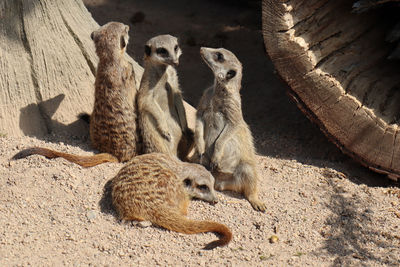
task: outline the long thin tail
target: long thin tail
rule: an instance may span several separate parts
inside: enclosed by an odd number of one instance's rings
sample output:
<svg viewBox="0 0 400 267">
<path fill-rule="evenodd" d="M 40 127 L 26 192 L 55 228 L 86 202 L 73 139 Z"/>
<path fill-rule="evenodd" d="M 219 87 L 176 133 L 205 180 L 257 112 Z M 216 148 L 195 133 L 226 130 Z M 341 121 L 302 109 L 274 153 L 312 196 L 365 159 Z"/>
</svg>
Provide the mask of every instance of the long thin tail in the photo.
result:
<svg viewBox="0 0 400 267">
<path fill-rule="evenodd" d="M 150 221 L 169 230 L 187 234 L 193 234 L 207 232 L 213 232 L 218 234 L 221 236 L 219 240 L 216 240 L 206 245 L 204 248 L 208 250 L 220 246 L 225 246 L 230 242 L 232 238 L 232 234 L 229 228 L 223 224 L 212 221 L 199 221 L 191 220 L 182 215 L 176 211 L 169 209 L 159 209 Z"/>
<path fill-rule="evenodd" d="M 117 158 L 112 155 L 107 153 L 103 153 L 90 156 L 82 156 L 76 155 L 60 152 L 45 148 L 37 147 L 33 147 L 21 151 L 14 155 L 12 159 L 14 160 L 24 158 L 35 154 L 44 156 L 49 159 L 61 157 L 69 161 L 84 167 L 90 167 L 98 165 L 102 163 L 109 162 L 119 162 Z"/>
</svg>

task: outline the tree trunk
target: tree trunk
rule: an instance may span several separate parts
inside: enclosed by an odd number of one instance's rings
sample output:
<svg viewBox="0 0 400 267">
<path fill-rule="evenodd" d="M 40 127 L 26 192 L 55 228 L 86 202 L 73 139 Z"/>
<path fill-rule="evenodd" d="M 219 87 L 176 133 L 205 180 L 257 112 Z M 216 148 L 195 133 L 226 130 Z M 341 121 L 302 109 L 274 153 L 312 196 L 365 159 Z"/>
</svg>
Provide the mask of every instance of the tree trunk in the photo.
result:
<svg viewBox="0 0 400 267">
<path fill-rule="evenodd" d="M 323 0 L 295 0 L 287 1 L 263 0 L 263 32 L 266 49 L 280 75 L 290 86 L 290 94 L 304 113 L 312 120 L 317 123 L 330 140 L 340 147 L 343 151 L 373 170 L 387 174 L 396 180 L 400 174 L 400 136 L 399 132 L 400 114 L 400 63 L 388 61 L 387 57 L 393 49 L 385 40 L 385 30 L 391 22 L 383 20 L 380 11 L 363 14 L 352 14 L 352 1 L 344 0 L 335 1 Z"/>
<path fill-rule="evenodd" d="M 91 112 L 94 100 L 94 83 L 97 60 L 93 42 L 90 38 L 90 33 L 99 27 L 85 7 L 81 0 L 2 0 L 0 4 L 0 104 L 0 133 L 15 136 L 27 135 L 42 136 L 51 132 L 66 132 L 70 134 L 75 134 L 83 130 L 81 123 L 77 119 L 77 115 L 82 112 Z M 137 85 L 139 83 L 143 70 L 137 63 L 130 59 L 134 67 Z"/>
</svg>

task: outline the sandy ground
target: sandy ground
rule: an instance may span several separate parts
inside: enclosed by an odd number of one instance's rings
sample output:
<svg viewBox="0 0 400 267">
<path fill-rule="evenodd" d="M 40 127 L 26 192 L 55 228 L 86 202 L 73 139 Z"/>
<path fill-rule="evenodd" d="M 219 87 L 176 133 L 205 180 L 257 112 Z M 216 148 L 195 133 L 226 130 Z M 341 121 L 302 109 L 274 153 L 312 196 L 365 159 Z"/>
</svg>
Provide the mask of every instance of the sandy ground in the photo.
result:
<svg viewBox="0 0 400 267">
<path fill-rule="evenodd" d="M 167 231 L 153 226 L 143 228 L 136 224 L 119 222 L 107 199 L 103 198 L 103 187 L 119 170 L 123 164 L 107 164 L 85 169 L 61 159 L 49 160 L 37 155 L 17 161 L 8 161 L 21 148 L 36 145 L 82 155 L 93 153 L 88 144 L 87 132 L 74 136 L 50 135 L 44 138 L 0 136 L 0 266 L 55 265 L 82 266 L 93 265 L 126 266 L 153 265 L 184 266 L 308 266 L 400 266 L 400 193 L 399 184 L 359 166 L 326 140 L 317 128 L 307 120 L 285 94 L 285 85 L 280 81 L 264 51 L 261 33 L 260 8 L 257 1 L 237 1 L 228 5 L 228 1 L 127 1 L 84 0 L 85 4 L 100 24 L 113 20 L 131 25 L 131 36 L 128 53 L 141 62 L 144 42 L 152 36 L 162 33 L 170 33 L 180 38 L 184 54 L 179 69 L 182 87 L 188 102 L 195 106 L 202 92 L 212 81 L 211 71 L 201 62 L 198 52 L 200 46 L 223 46 L 233 51 L 244 64 L 244 76 L 242 93 L 244 116 L 254 134 L 258 153 L 260 180 L 260 196 L 268 205 L 267 213 L 254 212 L 247 201 L 236 195 L 219 193 L 220 202 L 214 207 L 200 201 L 192 201 L 188 217 L 196 219 L 211 219 L 228 225 L 234 233 L 234 240 L 226 247 L 208 251 L 200 249 L 207 243 L 216 238 L 214 234 L 185 235 Z M 273 244 L 268 240 L 275 234 L 280 240 Z"/>
</svg>

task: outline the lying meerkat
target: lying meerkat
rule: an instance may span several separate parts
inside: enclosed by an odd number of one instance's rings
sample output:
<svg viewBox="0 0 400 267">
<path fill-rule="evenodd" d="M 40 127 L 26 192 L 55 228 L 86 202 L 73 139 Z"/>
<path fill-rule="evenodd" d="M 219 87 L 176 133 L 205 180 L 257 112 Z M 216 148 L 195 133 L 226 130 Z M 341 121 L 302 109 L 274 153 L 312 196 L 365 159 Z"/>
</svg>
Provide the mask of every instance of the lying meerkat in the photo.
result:
<svg viewBox="0 0 400 267">
<path fill-rule="evenodd" d="M 150 221 L 155 224 L 170 230 L 187 234 L 192 234 L 206 232 L 214 232 L 220 234 L 221 238 L 208 244 L 205 248 L 210 249 L 228 244 L 232 238 L 232 234 L 228 227 L 222 224 L 211 221 L 197 221 L 186 218 L 189 200 L 185 185 L 190 195 L 198 198 L 213 202 L 216 198 L 213 189 L 213 183 L 208 182 L 208 185 L 203 184 L 193 189 L 188 181 L 196 181 L 198 176 L 207 181 L 213 181 L 212 175 L 202 166 L 192 163 L 183 163 L 174 156 L 161 153 L 151 153 L 135 157 L 125 165 L 111 181 L 111 192 L 112 202 L 122 220 Z"/>
<path fill-rule="evenodd" d="M 181 90 L 179 86 L 177 73 L 174 67 L 178 65 L 181 52 L 179 47 L 177 38 L 170 35 L 159 35 L 149 40 L 145 45 L 144 66 L 144 71 L 137 99 L 138 104 L 139 124 L 143 141 L 143 147 L 144 153 L 159 152 L 177 156 L 182 160 L 186 158 L 193 145 L 193 132 L 188 128 L 186 114 L 183 103 Z"/>
<path fill-rule="evenodd" d="M 125 58 L 125 53 L 129 37 L 128 33 L 129 26 L 116 22 L 111 22 L 104 25 L 97 30 L 91 33 L 91 37 L 94 42 L 99 60 L 96 76 L 95 85 L 95 99 L 93 111 L 90 117 L 90 136 L 92 146 L 103 153 L 90 156 L 82 156 L 64 153 L 45 148 L 37 147 L 29 148 L 21 151 L 14 156 L 13 159 L 23 158 L 35 154 L 43 155 L 48 158 L 53 158 L 62 157 L 70 161 L 85 167 L 91 167 L 106 162 L 124 162 L 129 160 L 137 154 L 136 104 L 136 89 L 134 72 L 132 66 Z"/>
<path fill-rule="evenodd" d="M 256 161 L 255 150 L 251 133 L 248 126 L 244 120 L 242 115 L 240 91 L 241 87 L 242 71 L 242 67 L 241 63 L 232 52 L 222 48 L 216 49 L 202 47 L 200 51 L 202 58 L 211 69 L 215 75 L 214 85 L 210 88 L 206 90 L 201 98 L 196 115 L 195 142 L 196 151 L 194 159 L 201 163 L 211 170 L 216 180 L 215 187 L 218 190 L 229 190 L 243 193 L 255 210 L 265 211 L 266 205 L 259 200 L 257 193 L 257 188 L 258 174 L 256 168 Z"/>
</svg>

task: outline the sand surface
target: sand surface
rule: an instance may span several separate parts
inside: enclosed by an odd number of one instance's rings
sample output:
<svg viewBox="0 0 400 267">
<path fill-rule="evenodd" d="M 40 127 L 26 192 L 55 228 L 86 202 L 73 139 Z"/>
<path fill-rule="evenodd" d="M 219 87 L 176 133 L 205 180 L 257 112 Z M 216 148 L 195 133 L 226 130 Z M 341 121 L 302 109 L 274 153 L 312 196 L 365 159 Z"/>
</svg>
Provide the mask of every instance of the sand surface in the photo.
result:
<svg viewBox="0 0 400 267">
<path fill-rule="evenodd" d="M 194 200 L 189 207 L 189 218 L 214 220 L 225 224 L 231 228 L 235 239 L 227 246 L 210 251 L 201 250 L 203 246 L 217 237 L 213 234 L 184 235 L 151 226 L 144 228 L 134 223 L 120 223 L 103 194 L 103 187 L 119 170 L 123 164 L 107 164 L 85 169 L 61 159 L 49 160 L 37 155 L 17 161 L 8 161 L 19 150 L 33 145 L 48 147 L 62 151 L 84 155 L 93 153 L 88 144 L 88 132 L 75 136 L 50 135 L 44 138 L 0 136 L 0 266 L 20 265 L 49 266 L 65 265 L 72 266 L 155 266 L 306 266 L 400 266 L 400 193 L 399 184 L 363 168 L 343 154 L 323 136 L 319 130 L 309 122 L 285 94 L 286 87 L 277 76 L 264 50 L 261 32 L 261 13 L 258 1 L 193 1 L 84 0 L 86 5 L 98 23 L 103 24 L 111 20 L 124 22 L 132 27 L 128 53 L 141 63 L 144 42 L 157 34 L 169 33 L 179 37 L 183 51 L 179 70 L 181 84 L 187 101 L 195 106 L 203 90 L 212 83 L 212 75 L 206 65 L 202 63 L 198 52 L 200 46 L 223 47 L 232 50 L 243 63 L 244 73 L 242 95 L 244 116 L 254 135 L 259 156 L 260 196 L 268 205 L 267 213 L 255 212 L 246 200 L 234 194 L 217 193 L 221 201 L 214 206 Z M 269 241 L 273 234 L 279 239 L 275 244 Z"/>
</svg>

